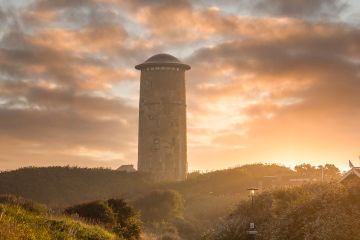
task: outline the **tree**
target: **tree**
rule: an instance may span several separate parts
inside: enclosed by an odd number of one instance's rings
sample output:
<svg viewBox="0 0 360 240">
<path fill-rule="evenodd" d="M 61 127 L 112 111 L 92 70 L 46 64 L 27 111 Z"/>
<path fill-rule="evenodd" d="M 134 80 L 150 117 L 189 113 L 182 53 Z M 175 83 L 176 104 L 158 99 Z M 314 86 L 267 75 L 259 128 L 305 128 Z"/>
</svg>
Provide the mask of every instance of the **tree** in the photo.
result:
<svg viewBox="0 0 360 240">
<path fill-rule="evenodd" d="M 114 232 L 119 236 L 123 238 L 131 240 L 140 238 L 141 226 L 140 220 L 137 212 L 127 203 L 121 199 L 110 199 L 106 201 L 95 201 L 78 205 L 73 206 L 66 209 L 65 212 L 67 214 L 76 214 L 81 217 L 89 221 L 92 221 L 103 225 L 110 230 Z"/>
<path fill-rule="evenodd" d="M 94 202 L 85 203 L 77 205 L 70 207 L 65 210 L 65 213 L 70 215 L 77 214 L 79 217 L 84 218 L 93 222 L 103 224 L 109 225 L 113 225 L 115 222 L 115 218 L 114 214 L 112 210 L 105 202 L 101 201 L 92 201 Z"/>
<path fill-rule="evenodd" d="M 338 180 L 340 176 L 340 172 L 338 168 L 335 165 L 331 164 L 320 165 L 316 167 L 309 164 L 303 164 L 295 166 L 295 170 L 297 174 L 301 177 L 302 177 L 321 180 L 330 181 Z"/>
<path fill-rule="evenodd" d="M 175 218 L 182 215 L 183 208 L 183 203 L 182 196 L 178 192 L 171 190 L 157 190 L 152 192 L 138 199 L 134 203 L 135 207 L 140 210 L 141 214 L 141 218 L 146 222 L 151 222 L 170 221 Z"/>
<path fill-rule="evenodd" d="M 324 178 L 328 180 L 338 180 L 340 178 L 341 174 L 339 169 L 333 164 L 325 164 L 324 169 Z"/>
<path fill-rule="evenodd" d="M 122 199 L 109 199 L 107 202 L 110 207 L 115 215 L 116 223 L 115 227 L 113 229 L 115 233 L 122 236 L 127 239 L 138 239 L 140 235 L 141 229 L 141 225 L 138 213 L 126 202 Z"/>
<path fill-rule="evenodd" d="M 316 167 L 309 164 L 300 164 L 302 165 L 298 165 L 294 168 L 297 174 L 302 177 L 311 178 L 315 178 L 320 177 L 319 172 L 316 168 Z"/>
</svg>

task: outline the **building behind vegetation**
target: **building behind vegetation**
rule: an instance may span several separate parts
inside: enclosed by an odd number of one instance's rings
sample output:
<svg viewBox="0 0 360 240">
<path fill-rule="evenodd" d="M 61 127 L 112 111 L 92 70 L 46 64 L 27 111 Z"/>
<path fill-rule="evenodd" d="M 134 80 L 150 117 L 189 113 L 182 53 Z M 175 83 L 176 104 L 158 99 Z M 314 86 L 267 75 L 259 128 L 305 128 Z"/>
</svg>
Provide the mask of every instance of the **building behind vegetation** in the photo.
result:
<svg viewBox="0 0 360 240">
<path fill-rule="evenodd" d="M 340 181 L 342 183 L 350 183 L 355 182 L 360 183 L 360 167 L 353 167 L 343 175 Z"/>
<path fill-rule="evenodd" d="M 117 171 L 130 172 L 135 172 L 136 170 L 132 164 L 128 164 L 130 165 L 122 165 L 118 168 L 116 169 Z"/>
</svg>

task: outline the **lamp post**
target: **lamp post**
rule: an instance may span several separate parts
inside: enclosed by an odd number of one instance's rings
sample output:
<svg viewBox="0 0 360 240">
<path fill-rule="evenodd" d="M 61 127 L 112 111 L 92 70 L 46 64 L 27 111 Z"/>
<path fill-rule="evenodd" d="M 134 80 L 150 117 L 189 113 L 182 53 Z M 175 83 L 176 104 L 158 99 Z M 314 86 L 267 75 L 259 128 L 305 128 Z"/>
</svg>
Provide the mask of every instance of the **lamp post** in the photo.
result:
<svg viewBox="0 0 360 240">
<path fill-rule="evenodd" d="M 247 231 L 248 236 L 249 234 L 249 239 L 252 240 L 254 240 L 258 232 L 257 233 L 255 225 L 254 220 L 252 215 L 252 219 L 249 225 L 249 229 Z M 251 199 L 251 209 L 253 213 L 254 207 L 254 197 L 257 190 L 260 190 L 257 188 L 252 187 L 247 189 L 249 191 Z"/>
</svg>

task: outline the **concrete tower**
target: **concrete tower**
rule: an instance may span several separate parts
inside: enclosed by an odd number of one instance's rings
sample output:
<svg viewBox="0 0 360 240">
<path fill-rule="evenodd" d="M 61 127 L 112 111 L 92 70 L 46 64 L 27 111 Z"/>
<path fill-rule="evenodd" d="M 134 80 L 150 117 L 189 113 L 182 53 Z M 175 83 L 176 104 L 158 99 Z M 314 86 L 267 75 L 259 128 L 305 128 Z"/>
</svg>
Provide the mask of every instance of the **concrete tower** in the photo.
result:
<svg viewBox="0 0 360 240">
<path fill-rule="evenodd" d="M 159 180 L 185 180 L 187 172 L 186 113 L 185 71 L 190 69 L 190 66 L 181 62 L 173 56 L 168 54 L 158 54 L 151 57 L 143 63 L 135 66 L 136 69 L 141 70 L 139 112 L 138 164 L 138 171 L 149 172 Z"/>
</svg>

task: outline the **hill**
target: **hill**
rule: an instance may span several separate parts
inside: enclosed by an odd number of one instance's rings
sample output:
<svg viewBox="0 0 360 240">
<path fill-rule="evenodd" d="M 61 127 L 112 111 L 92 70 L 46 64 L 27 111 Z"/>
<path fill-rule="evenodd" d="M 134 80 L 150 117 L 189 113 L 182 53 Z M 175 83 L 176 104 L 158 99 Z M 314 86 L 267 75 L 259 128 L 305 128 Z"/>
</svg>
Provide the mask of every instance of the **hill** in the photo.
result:
<svg viewBox="0 0 360 240">
<path fill-rule="evenodd" d="M 123 196 L 127 198 L 146 189 L 151 187 L 152 183 L 148 175 L 137 173 L 129 173 L 100 168 L 92 169 L 88 168 L 66 167 L 47 167 L 39 168 L 31 167 L 29 168 L 24 168 L 13 171 L 4 172 L 0 173 L 0 194 L 10 194 L 34 200 L 52 207 L 64 207 L 88 201 L 111 198 L 117 196 Z"/>
<path fill-rule="evenodd" d="M 46 214 L 40 214 L 28 211 L 21 207 L 14 205 L 0 204 L 0 210 L 1 214 L 0 221 L 0 239 L 18 239 L 41 240 L 63 239 L 66 240 L 74 239 L 85 240 L 113 240 L 117 239 L 115 235 L 105 230 L 98 226 L 85 224 L 85 223 L 64 217 L 56 217 Z"/>
<path fill-rule="evenodd" d="M 65 167 L 26 168 L 0 173 L 0 194 L 11 194 L 31 199 L 37 202 L 43 203 L 53 208 L 64 208 L 76 204 L 97 200 L 103 200 L 111 198 L 121 198 L 134 201 L 155 190 L 172 190 L 179 192 L 184 202 L 184 209 L 181 217 L 192 227 L 191 231 L 199 234 L 216 224 L 220 219 L 234 209 L 239 201 L 247 196 L 246 188 L 257 185 L 264 175 L 295 175 L 295 172 L 285 167 L 276 165 L 254 164 L 206 173 L 191 173 L 186 181 L 178 182 L 154 182 L 147 174 L 121 172 L 108 169 L 73 168 Z M 190 232 L 188 228 L 183 232 Z"/>
<path fill-rule="evenodd" d="M 43 203 L 52 207 L 64 207 L 83 202 L 116 197 L 121 197 L 131 199 L 156 189 L 173 189 L 179 192 L 187 199 L 202 195 L 222 196 L 230 194 L 244 194 L 249 186 L 257 185 L 259 180 L 265 175 L 290 174 L 295 173 L 288 168 L 276 165 L 270 165 L 256 164 L 254 165 L 247 165 L 237 168 L 222 170 L 202 174 L 200 173 L 192 173 L 186 181 L 178 182 L 155 182 L 147 175 L 139 172 L 129 173 L 109 169 L 97 168 L 59 167 L 26 168 L 0 173 L 0 194 L 11 194 L 31 199 L 37 202 Z"/>
<path fill-rule="evenodd" d="M 204 239 L 211 240 L 244 239 L 248 239 L 247 232 L 250 222 L 254 222 L 259 233 L 256 239 L 263 240 L 269 239 L 288 240 L 311 239 L 320 239 L 325 240 L 340 239 L 355 240 L 360 239 L 360 184 L 343 185 L 339 183 L 317 183 L 315 184 L 309 184 L 291 188 L 278 189 L 264 192 L 256 196 L 255 195 L 253 207 L 251 201 L 242 201 L 236 209 L 220 224 L 207 235 Z"/>
<path fill-rule="evenodd" d="M 183 202 L 183 209 L 178 215 L 178 219 L 171 220 L 167 226 L 152 221 L 144 226 L 150 232 L 161 231 L 165 228 L 176 231 L 185 239 L 198 239 L 202 233 L 217 224 L 226 216 L 235 209 L 240 200 L 246 199 L 248 195 L 247 188 L 258 186 L 260 181 L 264 180 L 264 176 L 286 176 L 286 178 L 315 179 L 322 176 L 326 179 L 333 179 L 339 176 L 339 171 L 335 166 L 327 164 L 323 167 L 314 167 L 308 164 L 299 165 L 294 170 L 274 164 L 251 164 L 229 169 L 221 170 L 205 173 L 194 172 L 189 175 L 187 180 L 179 182 L 155 182 L 149 175 L 137 172 L 129 173 L 100 168 L 94 169 L 89 168 L 59 167 L 31 168 L 24 168 L 13 171 L 0 173 L 0 194 L 11 194 L 24 197 L 45 204 L 54 209 L 62 210 L 67 207 L 81 203 L 114 198 L 123 199 L 135 206 L 139 199 L 150 195 L 155 191 L 165 191 L 169 190 L 177 192 Z M 149 204 L 153 207 L 157 204 Z M 284 183 L 279 180 L 280 185 Z"/>
</svg>

